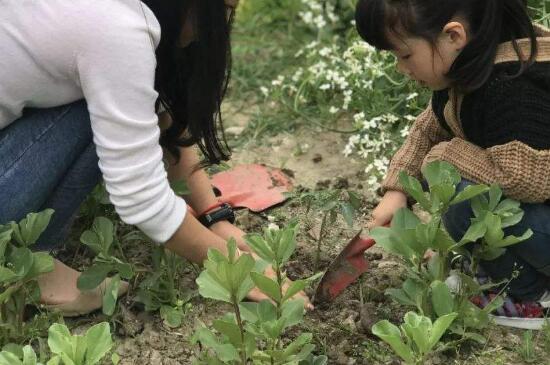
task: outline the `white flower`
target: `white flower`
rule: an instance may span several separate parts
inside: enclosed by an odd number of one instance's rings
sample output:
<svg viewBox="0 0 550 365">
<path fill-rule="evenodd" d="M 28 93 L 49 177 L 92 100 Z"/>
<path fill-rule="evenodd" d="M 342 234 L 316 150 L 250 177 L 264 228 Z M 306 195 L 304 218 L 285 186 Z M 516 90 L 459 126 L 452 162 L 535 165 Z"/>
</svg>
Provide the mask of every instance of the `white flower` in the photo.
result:
<svg viewBox="0 0 550 365">
<path fill-rule="evenodd" d="M 270 230 L 274 230 L 276 231 L 280 229 L 280 228 L 277 224 L 273 223 L 269 223 L 267 228 Z"/>
<path fill-rule="evenodd" d="M 340 109 L 338 107 L 332 106 L 331 107 L 329 110 L 330 115 L 331 114 L 335 114 L 339 112 Z"/>
<path fill-rule="evenodd" d="M 331 87 L 331 85 L 329 84 L 322 84 L 319 88 L 319 89 L 324 91 L 330 89 Z"/>
<path fill-rule="evenodd" d="M 269 94 L 269 89 L 267 87 L 263 86 L 259 89 L 266 98 Z"/>
<path fill-rule="evenodd" d="M 279 86 L 283 84 L 285 77 L 281 75 L 279 75 L 278 78 L 272 81 L 272 85 L 275 86 Z"/>
<path fill-rule="evenodd" d="M 418 98 L 418 93 L 414 92 L 414 93 L 409 94 L 407 98 L 405 99 L 408 101 L 415 99 L 417 96 Z"/>
</svg>

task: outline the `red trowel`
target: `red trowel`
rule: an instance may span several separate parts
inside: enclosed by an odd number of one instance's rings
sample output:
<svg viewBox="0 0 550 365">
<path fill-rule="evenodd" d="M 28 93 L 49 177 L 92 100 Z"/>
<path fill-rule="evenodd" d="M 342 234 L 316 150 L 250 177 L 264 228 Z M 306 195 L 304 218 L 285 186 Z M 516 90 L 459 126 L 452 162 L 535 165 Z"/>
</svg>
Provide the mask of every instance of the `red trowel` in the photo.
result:
<svg viewBox="0 0 550 365">
<path fill-rule="evenodd" d="M 352 283 L 360 277 L 363 273 L 367 271 L 369 264 L 364 254 L 366 250 L 373 246 L 375 243 L 374 239 L 360 237 L 361 232 L 354 237 L 331 263 L 323 276 L 316 290 L 313 300 L 313 304 L 319 304 L 333 301 L 339 295 Z"/>
</svg>

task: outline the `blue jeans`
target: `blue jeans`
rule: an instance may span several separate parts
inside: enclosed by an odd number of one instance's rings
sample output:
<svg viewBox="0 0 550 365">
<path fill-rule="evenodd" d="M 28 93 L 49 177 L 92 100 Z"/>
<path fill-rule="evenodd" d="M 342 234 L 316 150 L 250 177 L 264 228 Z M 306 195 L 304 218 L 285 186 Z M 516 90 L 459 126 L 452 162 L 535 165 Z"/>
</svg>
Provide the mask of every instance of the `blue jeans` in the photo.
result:
<svg viewBox="0 0 550 365">
<path fill-rule="evenodd" d="M 511 282 L 508 288 L 508 293 L 516 299 L 525 300 L 537 300 L 549 286 L 550 268 L 550 206 L 543 204 L 530 204 L 522 203 L 521 208 L 526 212 L 521 222 L 515 226 L 504 229 L 506 235 L 520 236 L 529 228 L 533 230 L 534 234 L 529 240 L 509 247 L 504 255 L 492 261 L 482 261 L 481 265 L 484 270 L 494 281 L 498 281 L 510 279 L 514 270 L 519 270 L 519 276 Z M 457 241 L 461 239 L 470 225 L 470 219 L 474 216 L 469 201 L 451 207 L 447 214 L 443 218 L 444 224 L 450 235 Z M 473 183 L 463 179 L 457 190 L 461 191 L 467 186 Z"/>
<path fill-rule="evenodd" d="M 19 221 L 29 213 L 51 208 L 55 211 L 50 224 L 37 243 L 35 250 L 50 251 L 60 246 L 66 238 L 72 218 L 78 211 L 80 205 L 89 193 L 100 181 L 101 175 L 98 165 L 98 159 L 92 137 L 91 125 L 86 103 L 82 100 L 68 105 L 47 109 L 26 109 L 22 117 L 0 131 L 0 225 L 12 221 Z"/>
</svg>

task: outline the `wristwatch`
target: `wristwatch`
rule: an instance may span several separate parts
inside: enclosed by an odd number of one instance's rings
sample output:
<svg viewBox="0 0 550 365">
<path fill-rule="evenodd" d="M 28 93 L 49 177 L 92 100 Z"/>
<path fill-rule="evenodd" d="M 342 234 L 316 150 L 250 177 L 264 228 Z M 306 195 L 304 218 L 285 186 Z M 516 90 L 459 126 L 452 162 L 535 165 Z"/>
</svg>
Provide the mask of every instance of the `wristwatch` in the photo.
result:
<svg viewBox="0 0 550 365">
<path fill-rule="evenodd" d="M 204 226 L 208 228 L 214 224 L 220 221 L 225 220 L 229 221 L 231 223 L 235 223 L 235 216 L 234 212 L 232 208 L 229 204 L 221 204 L 220 208 L 210 213 L 204 214 L 198 217 L 199 222 L 203 224 Z"/>
</svg>

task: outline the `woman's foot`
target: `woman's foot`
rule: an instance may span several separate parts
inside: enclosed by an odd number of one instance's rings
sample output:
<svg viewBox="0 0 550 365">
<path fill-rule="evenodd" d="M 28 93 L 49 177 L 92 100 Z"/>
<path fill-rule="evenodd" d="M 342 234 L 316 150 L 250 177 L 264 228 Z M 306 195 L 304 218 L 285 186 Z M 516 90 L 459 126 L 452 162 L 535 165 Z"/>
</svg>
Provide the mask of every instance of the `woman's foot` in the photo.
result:
<svg viewBox="0 0 550 365">
<path fill-rule="evenodd" d="M 107 279 L 100 284 L 97 288 L 87 291 L 80 291 L 77 286 L 77 280 L 80 275 L 79 272 L 67 266 L 58 260 L 55 260 L 54 270 L 39 277 L 38 282 L 41 292 L 41 297 L 40 302 L 46 309 L 60 312 L 64 317 L 71 317 L 83 315 L 90 313 L 101 308 L 103 303 L 103 295 L 111 279 Z M 120 296 L 124 294 L 128 291 L 128 283 L 121 281 L 118 294 Z"/>
</svg>

